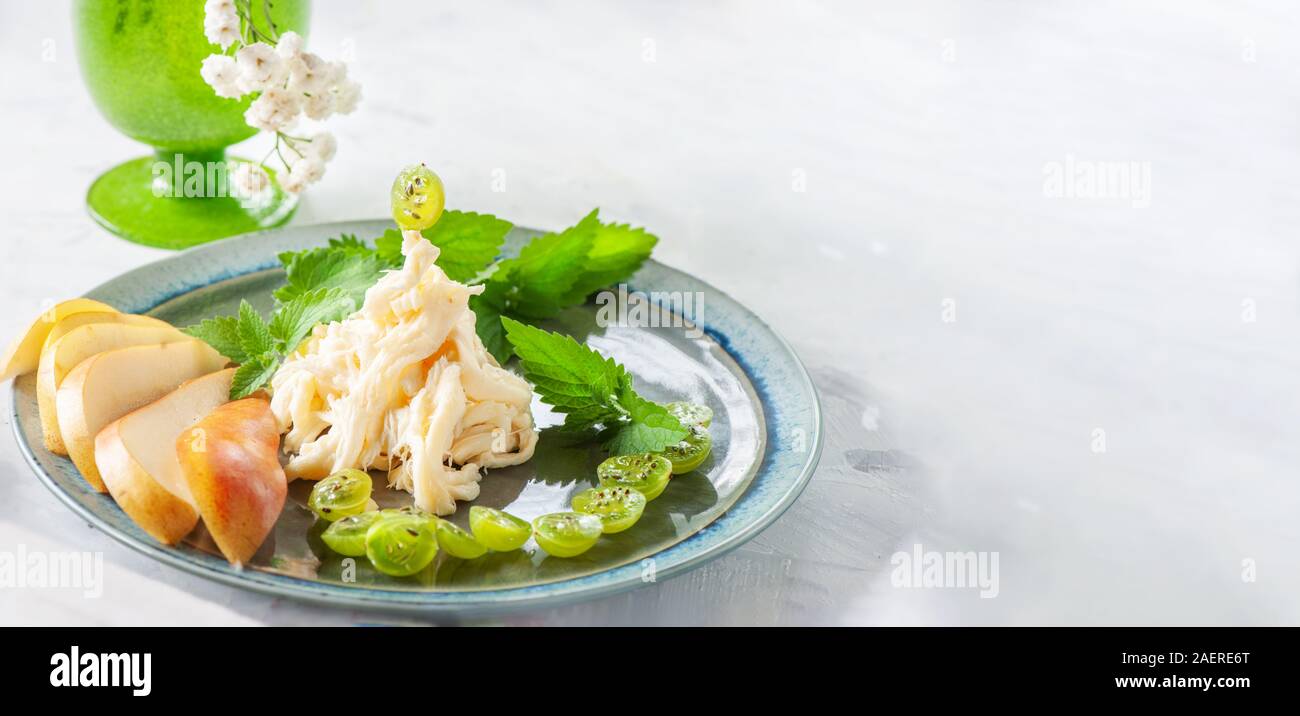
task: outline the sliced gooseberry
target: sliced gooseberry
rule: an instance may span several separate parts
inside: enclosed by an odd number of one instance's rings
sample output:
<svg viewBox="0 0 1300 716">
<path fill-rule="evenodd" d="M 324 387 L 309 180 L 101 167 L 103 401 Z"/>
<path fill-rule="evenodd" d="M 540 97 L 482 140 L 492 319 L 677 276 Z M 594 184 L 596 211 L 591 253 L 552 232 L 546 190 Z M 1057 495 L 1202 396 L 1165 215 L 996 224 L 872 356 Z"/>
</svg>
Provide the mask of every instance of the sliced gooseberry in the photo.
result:
<svg viewBox="0 0 1300 716">
<path fill-rule="evenodd" d="M 372 481 L 367 473 L 354 469 L 345 469 L 321 480 L 314 485 L 308 500 L 308 506 L 319 518 L 332 522 L 345 517 L 362 513 L 367 510 L 372 490 Z"/>
<path fill-rule="evenodd" d="M 585 552 L 593 546 L 602 534 L 603 526 L 601 519 L 595 515 L 575 512 L 562 512 L 543 515 L 533 520 L 533 528 L 538 544 L 550 555 L 564 558 L 576 556 Z"/>
<path fill-rule="evenodd" d="M 365 541 L 365 554 L 377 570 L 391 576 L 408 576 L 419 572 L 431 563 L 438 551 L 437 539 L 427 520 L 417 516 L 389 515 L 378 520 L 368 529 Z"/>
<path fill-rule="evenodd" d="M 641 517 L 648 501 L 642 493 L 634 488 L 618 485 L 609 485 L 603 487 L 591 488 L 578 493 L 572 498 L 572 505 L 575 512 L 594 515 L 601 519 L 604 533 L 609 534 L 623 531 L 634 525 Z"/>
<path fill-rule="evenodd" d="M 473 536 L 484 547 L 496 551 L 509 551 L 521 548 L 532 534 L 532 528 L 527 521 L 503 511 L 482 506 L 471 506 L 469 520 Z"/>
<path fill-rule="evenodd" d="M 710 426 L 713 415 L 712 409 L 702 404 L 681 401 L 669 402 L 664 406 L 670 414 L 677 418 L 682 425 L 687 427 L 698 425 L 706 428 Z"/>
<path fill-rule="evenodd" d="M 334 551 L 341 555 L 357 557 L 366 555 L 366 536 L 370 527 L 375 523 L 386 516 L 377 511 L 368 511 L 355 515 L 344 517 L 330 524 L 321 535 L 322 541 Z"/>
<path fill-rule="evenodd" d="M 633 488 L 642 493 L 648 501 L 657 498 L 667 485 L 672 472 L 672 463 L 665 457 L 648 453 L 623 455 L 608 458 L 597 467 L 597 475 L 602 487 L 612 485 Z"/>
<path fill-rule="evenodd" d="M 696 426 L 689 429 L 686 438 L 678 443 L 667 448 L 663 454 L 672 464 L 671 472 L 675 475 L 683 474 L 697 469 L 710 454 L 712 445 L 710 433 L 702 427 Z"/>
<path fill-rule="evenodd" d="M 448 554 L 461 559 L 474 559 L 483 555 L 487 552 L 487 547 L 478 542 L 473 535 L 447 520 L 439 519 L 436 528 L 436 535 L 440 548 Z"/>
</svg>

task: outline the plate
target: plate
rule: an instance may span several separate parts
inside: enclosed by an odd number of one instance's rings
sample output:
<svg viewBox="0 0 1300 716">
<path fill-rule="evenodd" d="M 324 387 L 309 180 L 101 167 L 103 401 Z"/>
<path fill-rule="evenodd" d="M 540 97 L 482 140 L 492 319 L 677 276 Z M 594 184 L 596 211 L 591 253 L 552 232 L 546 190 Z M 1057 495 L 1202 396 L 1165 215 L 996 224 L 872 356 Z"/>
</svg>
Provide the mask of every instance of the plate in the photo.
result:
<svg viewBox="0 0 1300 716">
<path fill-rule="evenodd" d="M 622 363 L 633 376 L 638 392 L 653 400 L 692 400 L 713 408 L 714 453 L 698 471 L 674 478 L 662 496 L 650 503 L 641 521 L 627 532 L 604 536 L 588 553 L 569 560 L 548 556 L 531 541 L 524 550 L 465 561 L 441 555 L 427 570 L 410 578 L 392 578 L 375 572 L 364 559 L 350 560 L 331 553 L 320 540 L 321 526 L 304 506 L 311 484 L 292 482 L 283 515 L 259 552 L 242 570 L 225 563 L 201 525 L 177 547 L 162 546 L 133 524 L 108 495 L 92 490 L 68 459 L 48 453 L 42 445 L 33 374 L 14 381 L 14 431 L 24 456 L 46 486 L 74 511 L 124 545 L 169 565 L 224 583 L 281 596 L 334 605 L 463 615 L 560 604 L 622 591 L 673 576 L 734 549 L 770 524 L 795 500 L 815 469 L 821 447 L 820 410 L 814 385 L 791 348 L 755 315 L 715 288 L 681 272 L 649 260 L 625 287 L 569 310 L 543 327 L 567 332 Z M 284 281 L 277 254 L 325 244 L 327 238 L 349 233 L 370 239 L 392 224 L 377 220 L 276 229 L 198 247 L 124 274 L 86 294 L 126 312 L 146 313 L 183 326 L 213 315 L 233 313 L 242 298 L 265 312 L 272 308 L 271 292 Z M 481 495 L 474 503 L 505 509 L 524 518 L 567 509 L 571 494 L 594 484 L 594 468 L 603 456 L 598 450 L 570 444 L 545 430 L 562 420 L 535 399 L 533 413 L 544 432 L 534 459 L 523 465 L 495 470 L 483 477 Z M 409 505 L 411 496 L 398 490 L 376 489 L 381 506 Z M 541 232 L 516 227 L 506 241 L 507 255 Z M 451 520 L 465 527 L 468 510 L 463 503 Z"/>
</svg>

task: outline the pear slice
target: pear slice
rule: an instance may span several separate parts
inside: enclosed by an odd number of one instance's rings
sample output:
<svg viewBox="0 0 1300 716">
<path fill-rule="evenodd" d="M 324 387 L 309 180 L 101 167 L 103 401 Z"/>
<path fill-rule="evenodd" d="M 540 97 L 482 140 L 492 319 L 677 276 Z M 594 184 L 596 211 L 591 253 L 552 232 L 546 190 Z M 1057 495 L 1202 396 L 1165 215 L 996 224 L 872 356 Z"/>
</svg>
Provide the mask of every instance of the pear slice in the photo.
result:
<svg viewBox="0 0 1300 716">
<path fill-rule="evenodd" d="M 95 436 L 108 424 L 128 413 L 162 397 L 184 382 L 222 369 L 228 361 L 205 343 L 192 339 L 187 341 L 141 345 L 101 352 L 81 362 L 66 376 L 56 393 L 56 409 L 60 431 L 71 459 L 91 486 L 102 493 L 107 490 L 94 462 Z"/>
<path fill-rule="evenodd" d="M 139 316 L 132 317 L 146 320 L 138 324 L 121 321 L 82 322 L 88 317 L 115 314 L 100 314 L 90 312 L 73 315 L 62 320 L 52 329 L 41 355 L 37 373 L 37 400 L 45 446 L 53 453 L 67 455 L 57 419 L 56 391 L 68 373 L 82 361 L 101 352 L 132 346 L 195 340 L 160 320 Z M 66 329 L 66 323 L 80 324 Z"/>
<path fill-rule="evenodd" d="M 66 316 L 56 322 L 43 342 L 42 352 L 68 332 L 75 328 L 92 323 L 121 323 L 125 324 L 147 326 L 170 327 L 169 323 L 147 315 L 131 314 L 103 311 L 81 312 Z"/>
<path fill-rule="evenodd" d="M 273 528 L 282 511 L 287 496 L 287 481 L 279 461 L 280 431 L 267 400 L 248 398 L 221 405 L 180 435 L 174 446 L 184 476 L 206 528 L 227 560 L 236 565 L 245 564 L 251 559 Z"/>
<path fill-rule="evenodd" d="M 118 505 L 147 533 L 164 544 L 175 544 L 195 527 L 199 516 L 177 455 L 176 442 L 182 433 L 219 406 L 229 401 L 229 392 L 235 369 L 231 368 L 212 373 L 186 382 L 167 395 L 112 422 L 96 435 L 94 458 L 101 478 Z"/>
<path fill-rule="evenodd" d="M 115 308 L 100 302 L 83 298 L 76 298 L 56 304 L 37 317 L 22 334 L 13 341 L 0 356 L 0 382 L 37 369 L 42 347 L 47 336 L 57 322 L 67 316 L 83 312 L 116 312 Z"/>
</svg>

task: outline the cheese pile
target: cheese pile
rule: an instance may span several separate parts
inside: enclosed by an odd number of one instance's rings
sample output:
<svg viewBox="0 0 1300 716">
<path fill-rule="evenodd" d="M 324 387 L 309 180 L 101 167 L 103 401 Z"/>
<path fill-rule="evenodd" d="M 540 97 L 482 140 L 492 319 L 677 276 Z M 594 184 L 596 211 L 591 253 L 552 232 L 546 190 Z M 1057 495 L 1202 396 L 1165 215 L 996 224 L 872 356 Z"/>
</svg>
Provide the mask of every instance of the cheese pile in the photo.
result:
<svg viewBox="0 0 1300 716">
<path fill-rule="evenodd" d="M 284 470 L 289 478 L 319 479 L 345 468 L 388 470 L 389 484 L 413 493 L 417 507 L 438 514 L 454 513 L 457 500 L 471 500 L 478 496 L 482 469 L 523 463 L 532 456 L 537 440 L 530 409 L 532 390 L 522 378 L 500 367 L 475 334 L 475 314 L 467 307 L 470 297 L 484 290 L 454 282 L 434 263 L 440 251 L 414 230 L 403 232 L 404 267 L 388 273 L 367 291 L 362 308 L 342 321 L 316 327 L 312 335 L 273 375 L 271 408 L 285 434 L 284 447 L 292 455 Z"/>
</svg>

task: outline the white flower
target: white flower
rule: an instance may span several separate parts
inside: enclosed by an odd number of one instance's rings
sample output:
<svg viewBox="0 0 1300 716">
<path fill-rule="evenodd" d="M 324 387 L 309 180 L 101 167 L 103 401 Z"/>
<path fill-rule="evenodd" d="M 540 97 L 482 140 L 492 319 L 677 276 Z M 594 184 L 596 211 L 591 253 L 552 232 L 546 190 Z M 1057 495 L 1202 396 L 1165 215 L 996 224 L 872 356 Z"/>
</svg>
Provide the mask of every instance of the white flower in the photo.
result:
<svg viewBox="0 0 1300 716">
<path fill-rule="evenodd" d="M 218 45 L 225 49 L 240 39 L 240 21 L 233 0 L 208 0 L 205 4 L 205 14 L 204 23 L 205 35 L 210 42 Z"/>
<path fill-rule="evenodd" d="M 239 86 L 240 75 L 235 59 L 228 56 L 213 54 L 204 59 L 200 73 L 203 79 L 214 89 L 217 96 L 225 98 L 239 98 L 245 93 Z"/>
<path fill-rule="evenodd" d="M 260 165 L 246 162 L 242 162 L 237 165 L 235 170 L 230 177 L 231 184 L 236 195 L 242 197 L 250 197 L 258 194 L 267 189 L 269 185 L 269 177 Z"/>
<path fill-rule="evenodd" d="M 304 100 L 303 105 L 304 112 L 310 119 L 317 120 L 321 120 L 325 119 L 335 112 L 335 97 L 332 92 L 326 91 L 307 96 Z"/>
<path fill-rule="evenodd" d="M 239 42 L 239 22 L 228 22 L 215 25 L 204 26 L 203 34 L 208 36 L 208 43 L 221 45 L 221 49 L 224 49 L 235 43 Z"/>
<path fill-rule="evenodd" d="M 290 73 L 288 89 L 294 93 L 311 95 L 326 91 L 330 88 L 329 79 L 330 69 L 328 63 L 318 56 L 311 53 L 303 53 L 290 62 Z"/>
<path fill-rule="evenodd" d="M 236 10 L 234 0 L 206 0 L 204 7 L 205 15 L 205 20 L 218 16 L 236 15 Z"/>
<path fill-rule="evenodd" d="M 287 175 L 282 178 L 281 183 L 282 188 L 291 193 L 299 193 L 308 185 L 316 182 L 323 176 L 325 167 L 323 162 L 309 155 L 294 159 L 292 168 Z"/>
<path fill-rule="evenodd" d="M 327 85 L 332 88 L 346 80 L 348 73 L 348 68 L 346 64 L 342 62 L 329 62 L 327 72 Z"/>
<path fill-rule="evenodd" d="M 296 59 L 302 53 L 303 39 L 299 34 L 293 31 L 286 31 L 280 35 L 276 48 L 277 53 L 282 59 L 289 60 Z"/>
<path fill-rule="evenodd" d="M 278 55 L 273 47 L 265 43 L 258 42 L 240 48 L 235 55 L 240 74 L 240 85 L 247 92 L 255 92 L 283 86 L 288 74 L 288 69 L 283 59 Z"/>
<path fill-rule="evenodd" d="M 297 194 L 302 192 L 306 186 L 306 182 L 300 177 L 296 177 L 291 171 L 282 173 L 280 180 L 280 185 L 283 190 L 292 194 Z"/>
<path fill-rule="evenodd" d="M 337 146 L 336 138 L 330 132 L 322 131 L 315 134 L 310 141 L 308 145 L 304 150 L 305 154 L 314 158 L 321 162 L 327 162 L 333 158 L 336 152 Z"/>
<path fill-rule="evenodd" d="M 265 91 L 253 102 L 245 113 L 246 123 L 255 128 L 272 131 L 288 128 L 296 118 L 301 108 L 300 96 L 278 88 L 273 88 Z"/>
<path fill-rule="evenodd" d="M 335 87 L 334 92 L 335 100 L 334 107 L 334 111 L 339 114 L 349 114 L 354 111 L 361 97 L 361 87 L 357 82 L 350 80 L 344 80 Z"/>
</svg>

